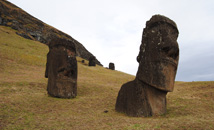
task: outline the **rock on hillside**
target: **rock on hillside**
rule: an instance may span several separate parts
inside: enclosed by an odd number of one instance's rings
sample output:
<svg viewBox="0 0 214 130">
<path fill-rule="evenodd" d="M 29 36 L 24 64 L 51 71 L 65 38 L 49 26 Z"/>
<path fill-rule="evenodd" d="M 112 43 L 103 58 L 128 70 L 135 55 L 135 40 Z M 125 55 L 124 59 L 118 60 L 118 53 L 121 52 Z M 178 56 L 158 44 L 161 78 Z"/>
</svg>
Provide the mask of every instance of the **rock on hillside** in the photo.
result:
<svg viewBox="0 0 214 130">
<path fill-rule="evenodd" d="M 76 40 L 74 39 L 70 36 L 57 29 L 46 24 L 40 20 L 32 16 L 20 8 L 9 2 L 5 0 L 0 0 L 0 25 L 7 26 L 8 26 L 16 30 L 17 30 L 17 34 L 25 38 L 42 42 L 42 43 L 46 44 L 50 43 L 48 42 L 55 37 L 59 37 L 71 40 L 72 41 L 73 41 L 76 46 L 77 56 L 81 57 L 85 59 L 89 60 L 90 57 L 93 56 L 83 45 Z M 96 60 L 96 64 L 101 65 L 102 65 L 97 59 Z"/>
</svg>

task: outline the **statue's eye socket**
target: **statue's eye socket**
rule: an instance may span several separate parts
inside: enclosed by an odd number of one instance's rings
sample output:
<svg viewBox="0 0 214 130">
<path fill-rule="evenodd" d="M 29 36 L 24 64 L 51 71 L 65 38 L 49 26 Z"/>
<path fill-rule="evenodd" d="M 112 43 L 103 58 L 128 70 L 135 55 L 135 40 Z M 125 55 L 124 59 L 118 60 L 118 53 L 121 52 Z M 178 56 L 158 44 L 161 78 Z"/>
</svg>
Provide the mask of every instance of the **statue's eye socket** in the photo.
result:
<svg viewBox="0 0 214 130">
<path fill-rule="evenodd" d="M 177 58 L 179 54 L 179 51 L 177 47 L 164 47 L 161 49 L 163 53 L 170 57 L 174 59 L 178 59 Z"/>
<path fill-rule="evenodd" d="M 162 51 L 167 54 L 170 49 L 169 47 L 164 47 L 163 46 Z"/>
</svg>

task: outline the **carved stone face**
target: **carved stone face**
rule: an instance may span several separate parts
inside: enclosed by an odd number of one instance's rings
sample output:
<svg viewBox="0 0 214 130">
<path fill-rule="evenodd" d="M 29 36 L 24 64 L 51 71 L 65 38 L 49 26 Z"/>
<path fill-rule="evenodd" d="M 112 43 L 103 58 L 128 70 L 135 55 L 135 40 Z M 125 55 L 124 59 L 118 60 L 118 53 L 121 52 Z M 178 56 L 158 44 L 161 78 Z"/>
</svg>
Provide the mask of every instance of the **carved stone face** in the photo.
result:
<svg viewBox="0 0 214 130">
<path fill-rule="evenodd" d="M 151 86 L 161 90 L 169 92 L 173 91 L 175 78 L 178 64 L 179 56 L 179 49 L 177 41 L 178 33 L 178 31 L 175 23 L 171 20 L 163 16 L 159 15 L 155 15 L 148 21 L 145 29 L 144 30 L 142 38 L 142 43 L 140 47 L 140 52 L 137 58 L 138 63 L 139 61 L 139 66 L 137 74 L 137 78 L 142 81 Z"/>
</svg>

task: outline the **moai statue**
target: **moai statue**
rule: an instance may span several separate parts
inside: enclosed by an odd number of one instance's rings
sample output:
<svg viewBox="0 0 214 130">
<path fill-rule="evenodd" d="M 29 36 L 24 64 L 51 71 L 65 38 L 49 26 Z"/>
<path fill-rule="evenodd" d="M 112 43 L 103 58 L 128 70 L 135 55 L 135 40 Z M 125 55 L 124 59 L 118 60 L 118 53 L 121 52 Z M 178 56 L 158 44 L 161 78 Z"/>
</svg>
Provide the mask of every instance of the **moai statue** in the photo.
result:
<svg viewBox="0 0 214 130">
<path fill-rule="evenodd" d="M 96 59 L 95 56 L 91 56 L 89 59 L 89 66 L 96 66 L 96 62 L 95 64 Z"/>
<path fill-rule="evenodd" d="M 109 63 L 109 69 L 114 70 L 115 70 L 115 68 L 114 63 Z"/>
<path fill-rule="evenodd" d="M 166 113 L 166 98 L 167 92 L 172 92 L 174 87 L 174 83 L 177 70 L 178 63 L 179 57 L 179 49 L 177 39 L 179 33 L 175 22 L 164 16 L 159 15 L 155 15 L 146 23 L 146 27 L 143 32 L 139 55 L 137 57 L 137 61 L 139 62 L 139 66 L 137 74 L 135 80 L 127 83 L 123 84 L 118 94 L 115 109 L 119 112 L 125 113 L 129 116 L 139 117 L 143 116 L 146 117 L 156 115 L 160 115 Z"/>
<path fill-rule="evenodd" d="M 77 95 L 77 68 L 76 51 L 75 44 L 71 41 L 64 39 L 57 38 L 50 41 L 49 46 L 49 51 L 47 55 L 47 59 L 45 77 L 48 78 L 48 83 L 47 90 L 49 95 L 54 97 L 65 98 L 75 98 Z"/>
</svg>

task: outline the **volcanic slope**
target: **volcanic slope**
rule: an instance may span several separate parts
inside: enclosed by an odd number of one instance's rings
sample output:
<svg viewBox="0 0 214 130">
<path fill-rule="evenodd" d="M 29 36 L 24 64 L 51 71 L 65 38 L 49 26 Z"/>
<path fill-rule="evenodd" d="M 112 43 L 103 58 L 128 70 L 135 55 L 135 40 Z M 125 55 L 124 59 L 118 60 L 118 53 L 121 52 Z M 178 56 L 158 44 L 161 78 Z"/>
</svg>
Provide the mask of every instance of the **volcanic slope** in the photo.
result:
<svg viewBox="0 0 214 130">
<path fill-rule="evenodd" d="M 17 35 L 19 35 L 25 38 L 41 42 L 45 44 L 49 44 L 50 40 L 57 37 L 67 39 L 73 42 L 76 46 L 77 55 L 85 59 L 89 59 L 89 58 L 94 55 L 92 54 L 79 42 L 67 34 L 45 23 L 29 14 L 20 8 L 13 4 L 8 1 L 4 0 L 0 0 L 0 25 L 7 26 L 17 30 Z M 97 58 L 95 62 L 100 65 L 103 65 L 97 60 Z"/>
<path fill-rule="evenodd" d="M 61 129 L 84 130 L 88 129 L 93 130 L 101 130 L 106 129 L 110 130 L 115 129 L 115 130 L 152 129 L 158 130 L 163 129 L 214 129 L 214 82 L 176 82 L 174 92 L 167 94 L 167 100 L 168 104 L 167 109 L 167 113 L 157 117 L 142 118 L 129 117 L 122 113 L 117 113 L 114 108 L 118 92 L 122 84 L 135 78 L 134 76 L 117 71 L 107 69 L 100 66 L 92 67 L 87 66 L 88 61 L 82 65 L 81 58 L 77 57 L 78 63 L 78 96 L 74 99 L 62 99 L 50 97 L 47 94 L 46 88 L 47 84 L 47 79 L 44 78 L 46 59 L 46 55 L 48 51 L 48 47 L 42 43 L 26 39 L 15 34 L 17 31 L 5 26 L 0 26 L 0 130 L 19 129 L 43 129 L 50 130 L 55 129 L 59 130 Z"/>
</svg>

